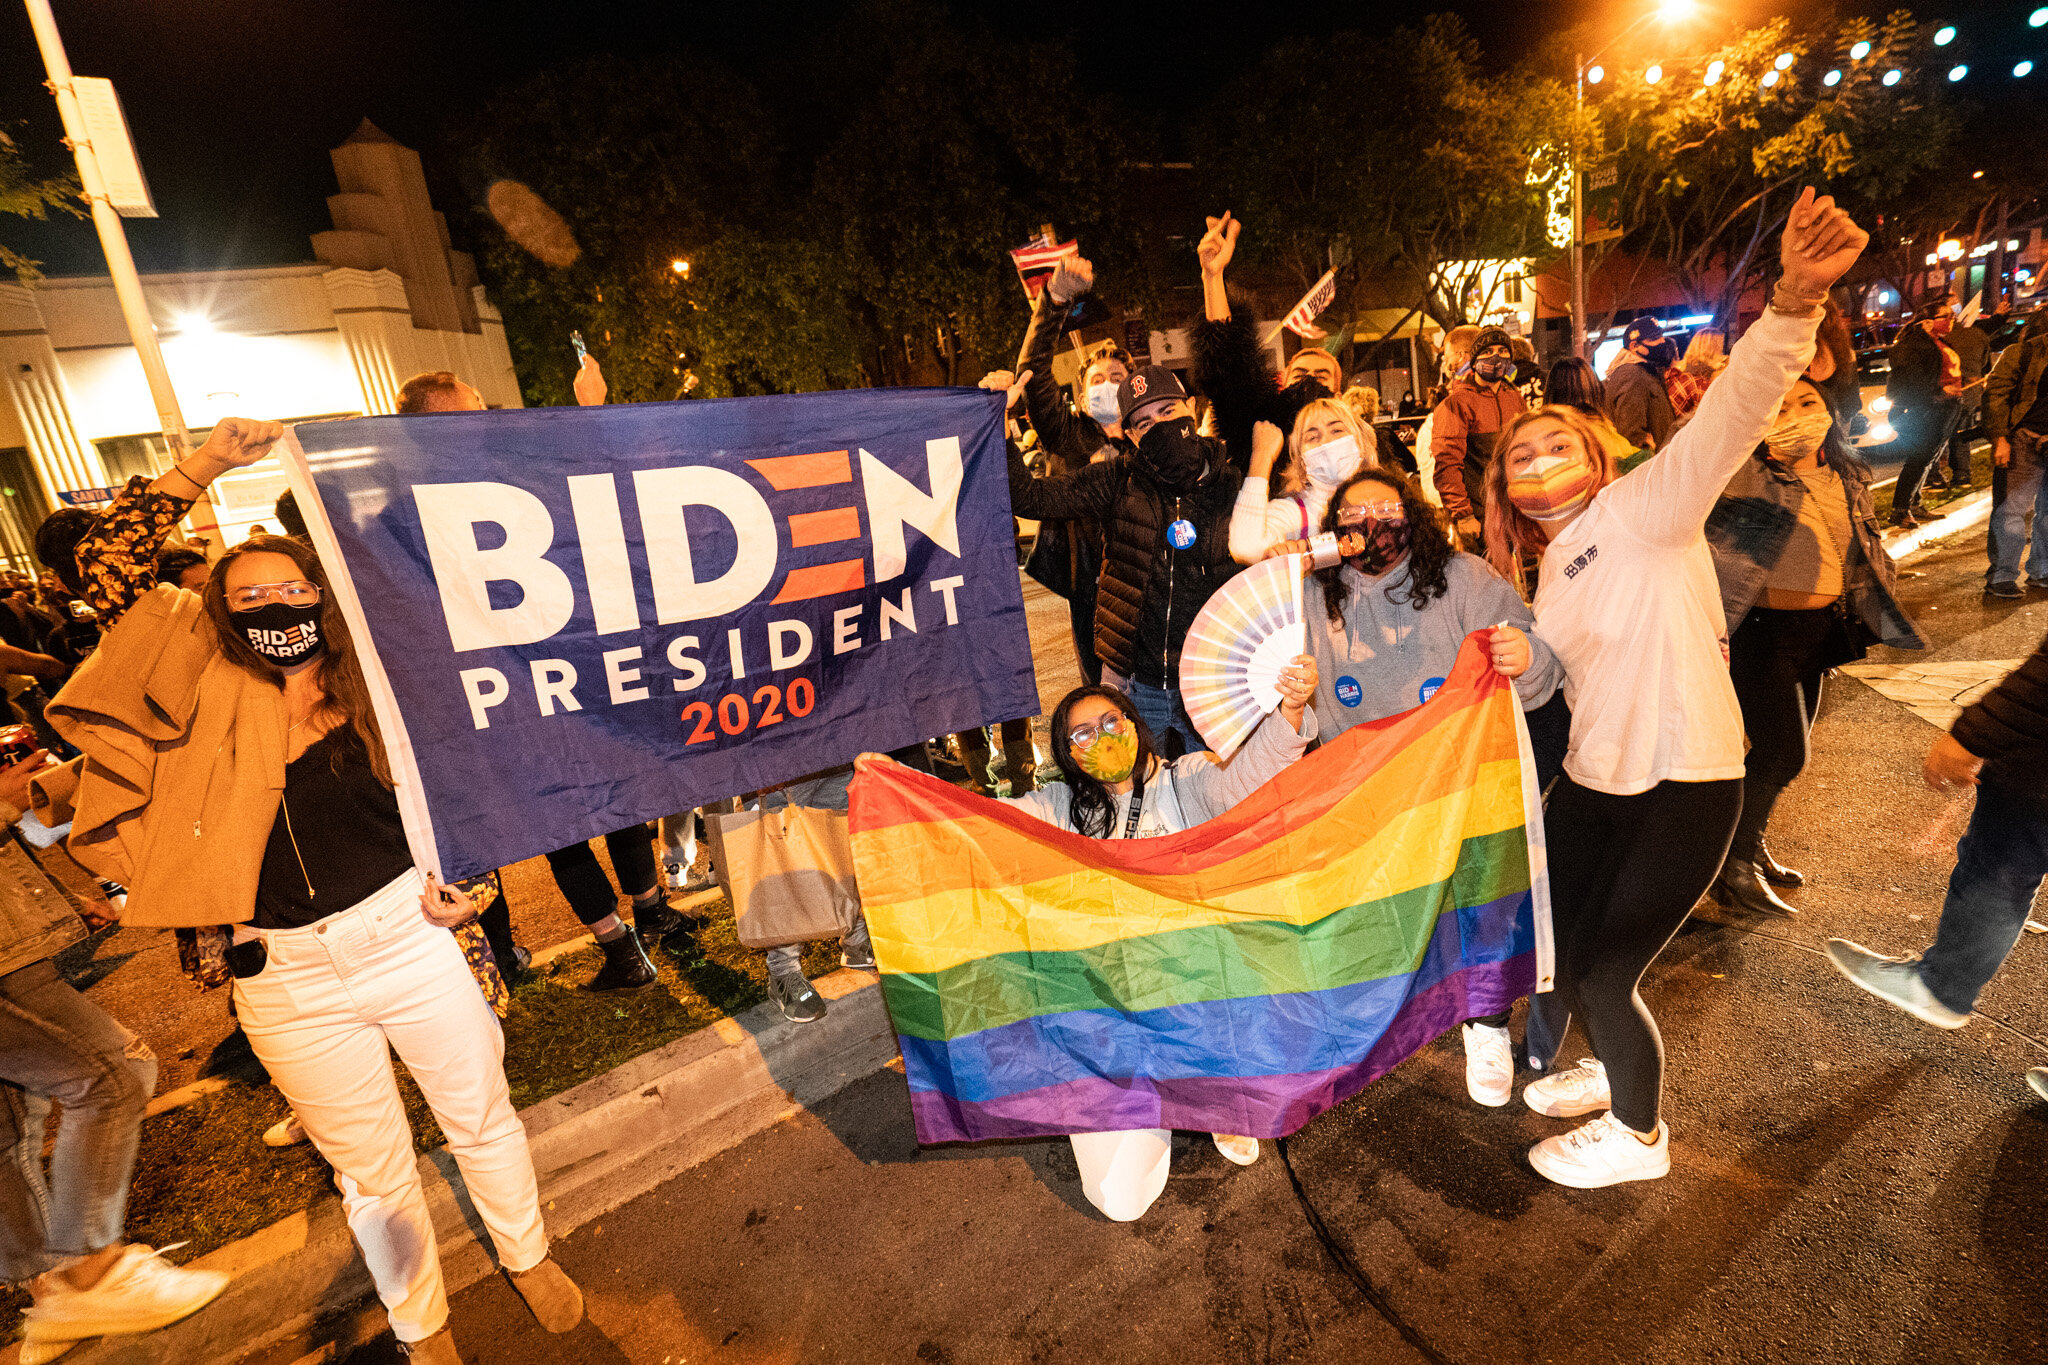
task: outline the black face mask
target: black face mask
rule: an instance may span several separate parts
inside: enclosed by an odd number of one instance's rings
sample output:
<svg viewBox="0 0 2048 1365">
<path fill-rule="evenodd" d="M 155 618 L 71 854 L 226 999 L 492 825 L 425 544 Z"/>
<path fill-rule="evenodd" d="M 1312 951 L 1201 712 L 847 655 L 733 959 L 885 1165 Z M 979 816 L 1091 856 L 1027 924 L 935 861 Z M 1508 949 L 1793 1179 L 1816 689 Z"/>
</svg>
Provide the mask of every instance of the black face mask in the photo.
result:
<svg viewBox="0 0 2048 1365">
<path fill-rule="evenodd" d="M 1157 422 L 1148 429 L 1139 443 L 1139 454 L 1159 482 L 1170 488 L 1185 489 L 1193 487 L 1206 469 L 1207 453 L 1203 442 L 1195 433 L 1196 424 L 1190 416 Z"/>
<path fill-rule="evenodd" d="M 1676 342 L 1668 339 L 1654 344 L 1649 350 L 1646 358 L 1651 366 L 1659 370 L 1665 369 L 1676 363 L 1679 357 Z"/>
<path fill-rule="evenodd" d="M 1322 381 L 1313 375 L 1303 374 L 1287 385 L 1283 390 L 1284 394 L 1304 404 L 1316 400 L 1334 398 L 1336 394 Z"/>
<path fill-rule="evenodd" d="M 315 657 L 323 647 L 319 626 L 322 604 L 299 606 L 273 601 L 253 610 L 234 612 L 232 618 L 252 648 L 260 655 L 281 667 L 289 668 Z"/>
</svg>

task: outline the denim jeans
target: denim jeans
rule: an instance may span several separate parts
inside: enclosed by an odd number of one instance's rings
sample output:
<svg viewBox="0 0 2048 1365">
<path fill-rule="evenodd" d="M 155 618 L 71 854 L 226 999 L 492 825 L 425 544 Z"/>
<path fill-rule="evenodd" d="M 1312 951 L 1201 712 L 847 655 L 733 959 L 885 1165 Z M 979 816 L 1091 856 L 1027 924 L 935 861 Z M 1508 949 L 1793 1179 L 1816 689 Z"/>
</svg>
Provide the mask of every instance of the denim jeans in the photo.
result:
<svg viewBox="0 0 2048 1365">
<path fill-rule="evenodd" d="M 1178 757 L 1180 753 L 1201 752 L 1208 747 L 1185 711 L 1178 690 L 1158 687 L 1131 678 L 1124 689 L 1150 732 L 1162 758 Z M 1169 734 L 1176 731 L 1181 735 L 1181 744 L 1177 752 L 1169 740 Z"/>
<path fill-rule="evenodd" d="M 2017 583 L 2022 557 L 2026 558 L 2027 578 L 2036 582 L 2048 582 L 2048 533 L 2048 520 L 2043 520 L 2038 504 L 2043 483 L 2039 442 L 2022 432 L 2014 434 L 2011 462 L 2006 471 L 2004 499 L 1995 506 L 1990 522 L 1994 561 L 1989 581 L 1996 583 Z M 2031 518 L 2037 528 L 2031 550 L 2028 554 L 2028 523 Z"/>
<path fill-rule="evenodd" d="M 7 1157 L 0 1169 L 0 1278 L 19 1282 L 51 1269 L 65 1259 L 101 1250 L 121 1240 L 130 1178 L 138 1147 L 140 1122 L 156 1081 L 157 1061 L 139 1039 L 58 976 L 53 964 L 46 959 L 0 977 L 0 1140 Z M 43 1157 L 45 1126 L 52 1098 L 62 1103 L 61 1123 L 46 1178 Z"/>
<path fill-rule="evenodd" d="M 1980 786 L 1971 823 L 1960 841 L 1935 941 L 1922 955 L 1919 974 L 1931 993 L 1945 1006 L 1962 1014 L 1973 1010 L 1979 992 L 1999 968 L 2017 940 L 2037 892 L 2048 873 L 2048 812 L 1996 787 Z"/>
</svg>

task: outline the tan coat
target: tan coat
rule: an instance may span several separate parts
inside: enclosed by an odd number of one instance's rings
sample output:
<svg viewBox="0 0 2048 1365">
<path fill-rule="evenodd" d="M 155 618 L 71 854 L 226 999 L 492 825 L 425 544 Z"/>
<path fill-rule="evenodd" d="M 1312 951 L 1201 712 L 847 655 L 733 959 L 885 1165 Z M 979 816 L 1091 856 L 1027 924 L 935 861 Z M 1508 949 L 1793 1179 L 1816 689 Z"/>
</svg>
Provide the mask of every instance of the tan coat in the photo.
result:
<svg viewBox="0 0 2048 1365">
<path fill-rule="evenodd" d="M 287 713 L 281 688 L 227 661 L 199 595 L 161 584 L 131 607 L 56 697 L 46 712 L 53 726 L 85 756 L 35 781 L 35 807 L 47 822 L 74 821 L 68 848 L 78 863 L 129 888 L 123 922 L 138 927 L 192 927 L 249 921 L 253 916 L 262 859 L 284 790 Z"/>
</svg>

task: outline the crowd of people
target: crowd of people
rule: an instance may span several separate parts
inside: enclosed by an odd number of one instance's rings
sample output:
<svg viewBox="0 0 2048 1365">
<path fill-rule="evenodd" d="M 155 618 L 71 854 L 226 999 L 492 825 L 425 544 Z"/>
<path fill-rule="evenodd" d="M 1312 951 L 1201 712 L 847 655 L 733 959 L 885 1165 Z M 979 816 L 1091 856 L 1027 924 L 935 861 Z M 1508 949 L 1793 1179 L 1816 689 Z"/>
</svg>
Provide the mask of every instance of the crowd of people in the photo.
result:
<svg viewBox="0 0 2048 1365">
<path fill-rule="evenodd" d="M 1530 1109 L 1580 1123 L 1530 1149 L 1535 1173 L 1576 1188 L 1659 1178 L 1670 1170 L 1661 1034 L 1637 982 L 1703 895 L 1742 913 L 1794 915 L 1780 891 L 1803 883 L 1764 843 L 1773 804 L 1805 764 L 1824 673 L 1876 644 L 1919 649 L 1875 521 L 1870 470 L 1847 441 L 1855 366 L 1829 293 L 1868 240 L 1842 210 L 1808 190 L 1790 213 L 1767 306 L 1735 345 L 1702 331 L 1681 356 L 1653 319 L 1633 321 L 1605 381 L 1577 356 L 1540 368 L 1526 341 L 1494 327 L 1448 334 L 1444 382 L 1410 451 L 1331 351 L 1306 345 L 1277 370 L 1228 274 L 1242 226 L 1228 213 L 1210 220 L 1198 248 L 1203 304 L 1187 376 L 1105 345 L 1084 355 L 1070 387 L 1052 377 L 1067 308 L 1095 285 L 1090 262 L 1069 256 L 1040 290 L 1016 366 L 982 381 L 1007 395 L 1011 510 L 1041 524 L 1027 571 L 1067 599 L 1081 684 L 1053 709 L 1045 774 L 1023 717 L 998 725 L 1002 777 L 986 732 L 957 737 L 967 783 L 1057 828 L 1098 840 L 1169 835 L 1223 814 L 1319 742 L 1425 703 L 1475 632 L 1522 705 L 1545 809 L 1557 987 L 1530 999 L 1519 1045 L 1510 1010 L 1465 1020 L 1460 1032 L 1471 1100 L 1506 1106 L 1522 1071 Z M 334 1169 L 349 1222 L 400 1344 L 414 1360 L 455 1361 L 439 1260 L 389 1054 L 395 1048 L 434 1111 L 503 1271 L 547 1330 L 567 1331 L 582 1318 L 582 1294 L 550 1258 L 527 1137 L 507 1094 L 501 1017 L 527 967 L 499 876 L 444 886 L 413 863 L 351 633 L 289 496 L 277 508 L 287 535 L 258 534 L 214 559 L 176 542 L 175 528 L 215 479 L 266 456 L 281 427 L 233 418 L 160 478 L 133 480 L 101 513 L 59 512 L 37 534 L 42 579 L 0 578 L 0 673 L 41 747 L 0 770 L 0 814 L 23 835 L 0 850 L 0 1076 L 12 1156 L 0 1178 L 0 1258 L 30 1293 L 22 1360 L 47 1361 L 86 1336 L 151 1330 L 201 1308 L 227 1281 L 123 1240 L 124 1200 L 156 1064 L 143 1042 L 61 978 L 52 960 L 102 920 L 177 931 L 182 966 L 201 985 L 230 987 L 233 1014 L 293 1113 L 266 1140 L 310 1140 Z M 2009 950 L 2048 864 L 2040 756 L 2048 747 L 2048 646 L 1928 756 L 1930 784 L 2000 784 L 2027 799 L 1978 805 L 1933 949 L 1911 962 L 1832 943 L 1844 975 L 1932 1023 L 1955 1026 Z M 1209 753 L 1179 694 L 1179 656 L 1203 604 L 1245 564 L 1301 550 L 1328 532 L 1343 554 L 1305 584 L 1308 648 L 1280 677 L 1280 705 L 1229 760 Z M 668 899 L 711 884 L 696 851 L 702 810 L 606 834 L 610 878 L 587 842 L 546 855 L 557 884 L 605 959 L 589 989 L 634 991 L 655 981 L 651 950 L 693 956 L 696 921 Z M 1982 399 L 2010 507 L 2040 497 L 2048 339 L 2036 334 L 1997 361 Z M 1953 436 L 1969 374 L 1931 315 L 1900 344 L 1895 417 L 1924 467 Z M 1169 1133 L 1074 1133 L 1083 1192 L 1109 1219 L 1138 1219 L 1164 1188 Z M 850 768 L 844 764 L 726 805 L 845 808 Z M 792 1023 L 826 1010 L 790 947 L 768 951 L 770 997 Z M 401 413 L 482 409 L 457 375 L 434 371 L 403 386 Z M 1991 592 L 2015 580 L 2028 518 L 2007 516 L 1992 531 Z M 121 866 L 125 884 L 61 879 L 41 855 L 60 835 L 83 867 Z M 1239 1165 L 1259 1159 L 1257 1139 L 1219 1132 L 1216 1148 Z M 876 965 L 862 923 L 840 943 L 846 966 Z M 577 401 L 605 402 L 602 370 L 584 359 Z M 1893 502 L 1910 521 L 1921 473 L 1911 462 Z M 54 1099 L 63 1120 L 45 1166 L 42 1121 Z M 1591 1056 L 1558 1064 L 1574 1019 Z M 932 744 L 888 756 L 932 771 Z"/>
</svg>

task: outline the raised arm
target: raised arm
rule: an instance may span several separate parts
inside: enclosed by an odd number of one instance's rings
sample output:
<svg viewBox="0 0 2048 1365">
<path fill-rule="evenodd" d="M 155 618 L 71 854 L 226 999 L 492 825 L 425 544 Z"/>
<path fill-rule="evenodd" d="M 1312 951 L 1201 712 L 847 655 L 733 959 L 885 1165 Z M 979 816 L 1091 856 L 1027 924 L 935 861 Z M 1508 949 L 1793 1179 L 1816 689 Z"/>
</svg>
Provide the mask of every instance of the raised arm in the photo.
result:
<svg viewBox="0 0 2048 1365">
<path fill-rule="evenodd" d="M 1085 287 L 1069 295 L 1068 290 L 1080 281 L 1092 288 L 1092 266 L 1077 256 L 1072 270 L 1060 268 L 1040 291 L 1021 346 L 1016 369 L 1022 380 L 1023 400 L 1032 425 L 1045 449 L 1076 469 L 1088 463 L 1101 443 L 1101 432 L 1092 422 L 1069 411 L 1053 374 L 1053 361 L 1067 304 L 1086 291 Z"/>
<path fill-rule="evenodd" d="M 154 556 L 170 532 L 214 480 L 230 469 L 245 467 L 263 458 L 283 433 L 282 424 L 227 417 L 215 426 L 202 447 L 152 483 L 136 475 L 81 539 L 74 552 L 85 597 L 99 614 L 102 626 L 109 628 L 155 585 Z"/>
<path fill-rule="evenodd" d="M 1710 387 L 1691 420 L 1656 458 L 1637 467 L 1599 495 L 1605 507 L 1638 535 L 1653 542 L 1681 547 L 1699 534 L 1723 488 L 1772 427 L 1783 399 L 1814 354 L 1814 339 L 1828 289 L 1856 260 L 1869 238 L 1843 211 L 1808 188 L 1792 209 L 1781 245 L 1782 276 L 1769 307 L 1737 344 L 1721 377 Z"/>
</svg>

